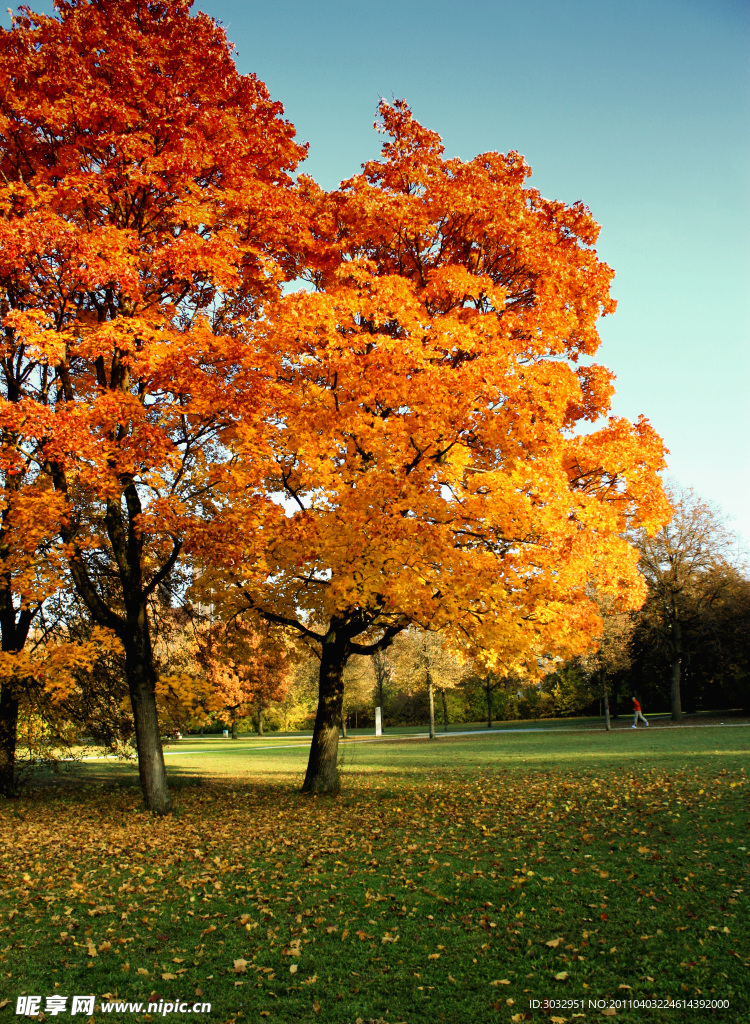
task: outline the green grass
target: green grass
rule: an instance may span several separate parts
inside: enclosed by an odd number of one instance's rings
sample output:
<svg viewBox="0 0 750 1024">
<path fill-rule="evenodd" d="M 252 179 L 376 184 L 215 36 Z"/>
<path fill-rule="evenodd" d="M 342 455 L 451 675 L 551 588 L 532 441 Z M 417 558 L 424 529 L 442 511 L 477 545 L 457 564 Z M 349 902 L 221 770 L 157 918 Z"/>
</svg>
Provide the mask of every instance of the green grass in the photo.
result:
<svg viewBox="0 0 750 1024">
<path fill-rule="evenodd" d="M 12 1019 L 21 993 L 111 996 L 116 999 L 212 1002 L 211 1020 L 355 1023 L 357 1018 L 414 1024 L 606 1019 L 589 1000 L 729 999 L 729 1010 L 617 1008 L 616 1019 L 629 1022 L 703 1019 L 734 1024 L 750 1016 L 750 908 L 747 897 L 747 757 L 750 728 L 726 728 L 500 734 L 445 738 L 436 743 L 408 738 L 342 745 L 343 795 L 338 800 L 305 798 L 298 791 L 308 752 L 291 737 L 232 740 L 190 737 L 167 749 L 177 811 L 170 819 L 154 819 L 142 811 L 134 766 L 88 761 L 73 782 L 40 784 L 0 806 L 3 839 L 0 848 L 0 1000 L 11 1000 L 0 1015 Z M 95 1010 L 94 1020 L 135 1021 L 144 1015 Z M 546 998 L 583 1004 L 536 1008 Z"/>
</svg>

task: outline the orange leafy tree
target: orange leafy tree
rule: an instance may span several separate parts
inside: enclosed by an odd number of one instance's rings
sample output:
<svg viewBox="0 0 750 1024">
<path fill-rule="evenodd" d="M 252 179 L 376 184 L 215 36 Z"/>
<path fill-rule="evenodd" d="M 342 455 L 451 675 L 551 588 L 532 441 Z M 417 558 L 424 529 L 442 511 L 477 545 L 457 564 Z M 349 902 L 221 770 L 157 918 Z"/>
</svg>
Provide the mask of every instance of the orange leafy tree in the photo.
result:
<svg viewBox="0 0 750 1024">
<path fill-rule="evenodd" d="M 247 327 L 285 277 L 294 277 L 298 219 L 288 176 L 305 151 L 293 141 L 294 131 L 257 77 L 238 75 L 224 31 L 206 14 L 191 16 L 189 0 L 57 0 L 57 17 L 38 16 L 25 8 L 0 38 L 0 236 L 0 280 L 6 352 L 22 352 L 35 359 L 37 392 L 2 410 L 8 429 L 23 429 L 43 447 L 42 465 L 60 504 L 58 523 L 72 580 L 95 622 L 115 632 L 124 649 L 127 680 L 134 714 L 141 781 L 147 808 L 164 813 L 170 805 L 157 719 L 154 659 L 146 604 L 159 586 L 178 572 L 185 552 L 221 548 L 225 541 L 219 521 L 227 482 L 237 482 L 227 446 L 240 423 L 247 443 L 263 393 L 264 368 L 250 355 Z"/>
<path fill-rule="evenodd" d="M 0 793 L 13 793 L 15 786 L 16 743 L 20 703 L 35 681 L 29 674 L 28 654 L 25 650 L 30 632 L 45 602 L 61 586 L 64 564 L 57 537 L 61 502 L 52 492 L 51 483 L 43 471 L 44 458 L 40 441 L 26 427 L 27 404 L 41 400 L 48 377 L 36 356 L 6 325 L 0 356 Z M 0 292 L 0 313 L 7 324 L 13 313 L 13 290 L 6 285 Z"/>
<path fill-rule="evenodd" d="M 258 731 L 262 734 L 263 711 L 272 703 L 283 701 L 291 684 L 291 660 L 287 644 L 281 638 L 273 636 L 246 618 L 234 617 L 226 624 L 211 628 L 205 636 L 199 638 L 200 652 L 198 656 L 211 687 L 212 705 L 220 720 L 231 726 L 233 739 L 237 737 L 238 720 L 256 715 L 258 720 Z"/>
<path fill-rule="evenodd" d="M 592 583 L 627 607 L 641 603 L 645 592 L 634 551 L 622 537 L 636 523 L 653 530 L 669 515 L 658 474 L 663 465 L 663 444 L 644 418 L 634 424 L 611 416 L 598 430 L 589 426 L 609 411 L 613 374 L 591 360 L 599 345 L 597 318 L 615 310 L 609 291 L 612 272 L 595 254 L 598 227 L 585 207 L 546 200 L 526 182 L 531 172 L 519 154 L 486 153 L 468 162 L 445 158 L 439 136 L 419 125 L 404 102 L 379 107 L 386 140 L 381 157 L 329 195 L 304 182 L 320 242 L 320 263 L 309 275 L 316 291 L 288 294 L 268 310 L 255 335 L 270 353 L 285 353 L 285 371 L 277 383 L 278 431 L 270 441 L 274 460 L 266 486 L 285 502 L 285 518 L 267 532 L 266 573 L 261 575 L 250 546 L 242 582 L 247 603 L 274 621 L 292 626 L 321 652 L 319 702 L 304 790 L 313 792 L 338 790 L 337 753 L 345 666 L 349 656 L 381 651 L 409 624 L 453 632 L 496 661 L 536 671 L 539 658 L 581 653 L 601 625 L 596 606 L 586 592 Z"/>
</svg>

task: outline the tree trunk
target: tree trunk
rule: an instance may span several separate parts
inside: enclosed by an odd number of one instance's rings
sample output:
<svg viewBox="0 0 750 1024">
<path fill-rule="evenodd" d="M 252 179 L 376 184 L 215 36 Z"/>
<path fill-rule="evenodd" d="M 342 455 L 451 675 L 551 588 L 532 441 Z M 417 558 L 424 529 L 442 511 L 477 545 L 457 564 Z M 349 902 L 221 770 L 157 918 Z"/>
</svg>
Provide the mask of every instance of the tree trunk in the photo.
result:
<svg viewBox="0 0 750 1024">
<path fill-rule="evenodd" d="M 611 727 L 608 690 L 606 675 L 603 672 L 601 676 L 605 718 L 605 727 L 606 731 L 611 731 Z"/>
<path fill-rule="evenodd" d="M 322 643 L 319 683 L 319 698 L 307 770 L 301 791 L 309 793 L 329 793 L 338 794 L 340 790 L 340 781 L 338 769 L 338 753 L 339 733 L 342 723 L 342 709 L 344 688 L 343 675 L 349 652 L 347 641 L 339 636 L 339 625 L 333 621 Z"/>
<path fill-rule="evenodd" d="M 126 674 L 134 717 L 140 778 L 146 809 L 159 814 L 170 812 L 171 804 L 159 728 L 155 696 L 156 675 L 154 667 L 145 603 L 143 603 L 135 621 L 128 622 L 130 634 L 125 641 Z"/>
<path fill-rule="evenodd" d="M 348 739 L 347 726 L 347 715 L 342 714 L 341 727 L 341 734 L 343 739 Z"/>
<path fill-rule="evenodd" d="M 19 701 L 12 693 L 8 686 L 4 685 L 0 690 L 0 794 L 9 797 L 15 794 L 15 771 Z"/>
<path fill-rule="evenodd" d="M 263 710 L 261 707 L 258 712 L 258 733 L 259 737 L 264 737 L 263 714 Z"/>
<path fill-rule="evenodd" d="M 429 738 L 432 740 L 436 739 L 435 726 L 434 690 L 431 673 L 428 670 L 427 678 L 428 682 L 429 723 Z"/>
<path fill-rule="evenodd" d="M 491 685 L 488 679 L 485 684 L 487 708 L 487 721 L 488 729 L 492 729 L 493 725 L 492 720 L 492 708 L 491 704 L 492 690 Z"/>
<path fill-rule="evenodd" d="M 379 701 L 379 705 L 381 709 L 381 734 L 384 734 L 385 730 L 384 725 L 384 716 L 383 693 L 383 676 L 381 671 L 378 676 Z"/>
<path fill-rule="evenodd" d="M 681 694 L 681 672 L 682 646 L 681 625 L 675 610 L 673 614 L 672 629 L 672 659 L 670 692 L 671 710 L 671 720 L 676 721 L 682 721 Z"/>
<path fill-rule="evenodd" d="M 448 718 L 447 701 L 445 689 L 441 689 L 442 706 L 444 723 L 444 732 L 447 732 L 448 726 Z"/>
<path fill-rule="evenodd" d="M 237 720 L 235 715 L 233 715 L 231 725 L 231 737 L 234 741 L 238 739 L 238 733 Z"/>
</svg>

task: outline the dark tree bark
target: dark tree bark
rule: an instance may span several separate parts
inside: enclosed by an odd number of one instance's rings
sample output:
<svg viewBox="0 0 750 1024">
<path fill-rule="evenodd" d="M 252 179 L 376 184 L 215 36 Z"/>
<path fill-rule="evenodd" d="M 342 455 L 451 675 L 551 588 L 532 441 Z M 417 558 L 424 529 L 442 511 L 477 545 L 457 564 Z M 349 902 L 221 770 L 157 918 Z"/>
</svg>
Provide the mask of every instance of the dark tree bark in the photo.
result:
<svg viewBox="0 0 750 1024">
<path fill-rule="evenodd" d="M 0 794 L 8 797 L 14 795 L 16 786 L 15 771 L 19 701 L 6 683 L 0 691 Z"/>
<path fill-rule="evenodd" d="M 262 612 L 268 620 L 295 627 L 309 639 L 315 640 L 321 645 L 318 704 L 307 770 L 302 788 L 302 792 L 339 794 L 340 780 L 338 769 L 338 752 L 339 734 L 343 726 L 342 712 L 344 688 L 344 670 L 351 654 L 370 655 L 387 648 L 406 624 L 385 627 L 379 640 L 366 644 L 354 643 L 354 637 L 361 635 L 372 623 L 373 618 L 359 608 L 331 618 L 327 632 L 323 635 L 316 634 L 300 623 L 266 612 Z"/>
<path fill-rule="evenodd" d="M 176 540 L 170 555 L 148 582 L 144 578 L 144 537 L 137 524 L 143 508 L 133 480 L 124 476 L 122 494 L 108 499 L 106 505 L 105 524 L 120 585 L 120 599 L 125 614 L 114 610 L 91 578 L 71 520 L 62 521 L 61 537 L 71 549 L 69 564 L 75 587 L 96 622 L 114 631 L 125 649 L 126 675 L 134 718 L 141 785 L 146 808 L 157 814 L 169 813 L 171 806 L 156 706 L 156 674 L 148 612 L 148 600 L 162 582 L 168 578 L 179 556 L 182 544 Z M 56 488 L 68 497 L 68 482 L 61 468 L 53 465 L 52 472 Z"/>
<path fill-rule="evenodd" d="M 341 734 L 343 739 L 348 739 L 347 724 L 347 716 L 343 714 L 341 724 Z"/>
<path fill-rule="evenodd" d="M 238 731 L 237 720 L 235 715 L 233 715 L 231 725 L 231 737 L 234 741 L 238 739 Z"/>
<path fill-rule="evenodd" d="M 447 732 L 448 728 L 448 718 L 447 701 L 445 689 L 441 689 L 441 693 L 443 716 L 444 731 Z"/>
<path fill-rule="evenodd" d="M 258 733 L 259 737 L 264 737 L 263 714 L 263 710 L 261 707 L 258 712 Z"/>
<path fill-rule="evenodd" d="M 436 739 L 435 724 L 434 689 L 431 674 L 428 667 L 427 675 L 428 689 L 429 717 L 429 738 L 432 740 Z"/>
<path fill-rule="evenodd" d="M 338 769 L 338 749 L 339 735 L 342 723 L 342 709 L 344 688 L 343 675 L 350 652 L 350 646 L 347 641 L 345 624 L 334 619 L 322 643 L 319 683 L 319 698 L 308 765 L 302 791 L 309 793 L 327 793 L 338 794 L 340 790 L 340 781 Z"/>
<path fill-rule="evenodd" d="M 146 808 L 158 814 L 168 813 L 171 806 L 156 706 L 156 678 L 145 601 L 123 640 L 125 649 L 126 675 L 134 718 L 140 780 Z"/>
<path fill-rule="evenodd" d="M 19 706 L 18 692 L 8 683 L 4 685 L 0 684 L 0 793 L 11 797 L 16 791 L 16 759 Z M 0 638 L 2 651 L 14 653 L 19 652 L 24 648 L 34 614 L 28 607 L 16 612 L 10 587 L 6 586 L 0 592 L 0 605 L 2 609 L 0 616 Z M 3 544 L 1 553 L 3 557 L 8 553 Z M 3 521 L 2 534 L 4 540 L 5 530 Z"/>
<path fill-rule="evenodd" d="M 605 717 L 605 727 L 606 731 L 611 731 L 610 711 L 609 702 L 609 697 L 606 673 L 602 672 L 601 676 L 603 697 Z"/>
</svg>

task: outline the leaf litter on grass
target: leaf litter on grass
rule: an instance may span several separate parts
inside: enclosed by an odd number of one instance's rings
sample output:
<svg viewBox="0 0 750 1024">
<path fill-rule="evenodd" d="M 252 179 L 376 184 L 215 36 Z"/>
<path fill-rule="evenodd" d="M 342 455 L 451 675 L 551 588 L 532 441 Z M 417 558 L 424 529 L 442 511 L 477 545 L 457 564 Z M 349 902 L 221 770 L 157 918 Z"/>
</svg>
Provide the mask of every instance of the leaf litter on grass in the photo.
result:
<svg viewBox="0 0 750 1024">
<path fill-rule="evenodd" d="M 447 771 L 416 781 L 349 775 L 350 792 L 339 801 L 304 798 L 287 786 L 216 784 L 179 791 L 180 817 L 158 820 L 140 811 L 135 793 L 116 789 L 75 794 L 36 793 L 23 801 L 24 817 L 16 818 L 4 805 L 0 867 L 6 882 L 0 905 L 0 996 L 17 994 L 29 985 L 79 985 L 123 999 L 144 997 L 144 985 L 164 1000 L 200 996 L 222 1013 L 340 1022 L 394 1020 L 508 1019 L 535 998 L 574 989 L 613 999 L 626 983 L 633 998 L 677 997 L 747 992 L 748 919 L 742 872 L 745 860 L 732 823 L 743 806 L 747 780 L 741 772 L 641 768 L 599 775 L 548 770 L 528 773 Z"/>
</svg>

